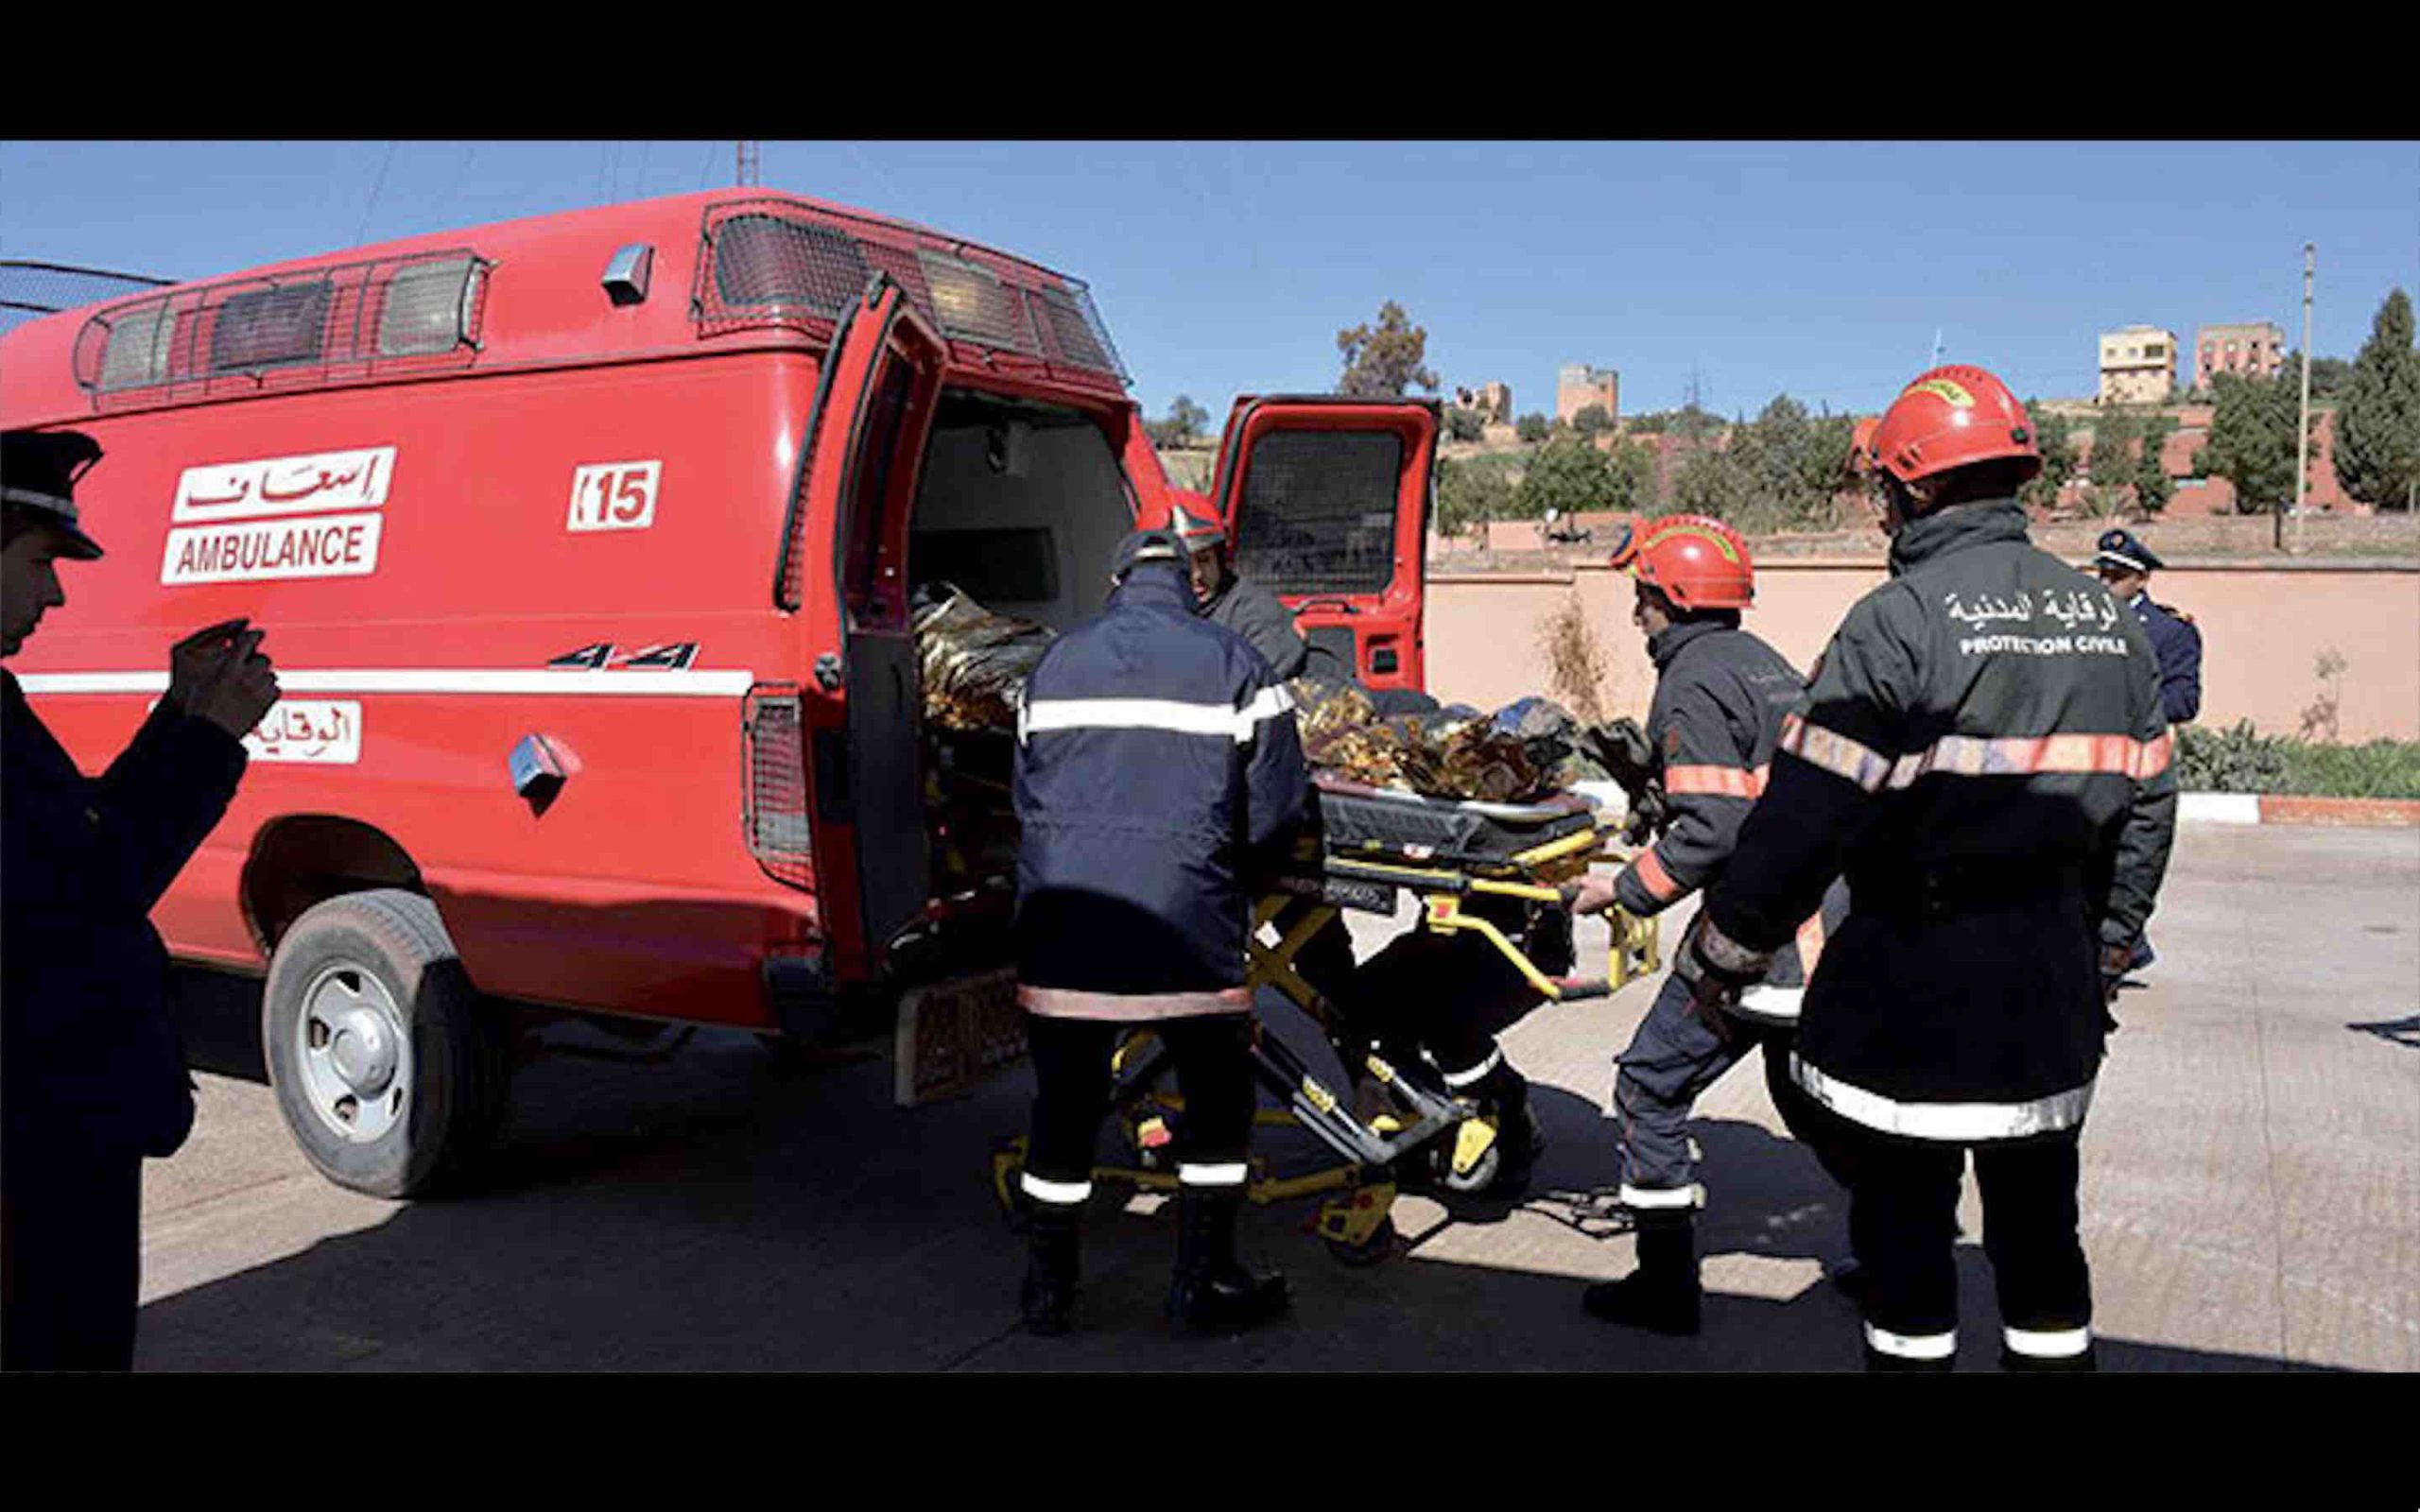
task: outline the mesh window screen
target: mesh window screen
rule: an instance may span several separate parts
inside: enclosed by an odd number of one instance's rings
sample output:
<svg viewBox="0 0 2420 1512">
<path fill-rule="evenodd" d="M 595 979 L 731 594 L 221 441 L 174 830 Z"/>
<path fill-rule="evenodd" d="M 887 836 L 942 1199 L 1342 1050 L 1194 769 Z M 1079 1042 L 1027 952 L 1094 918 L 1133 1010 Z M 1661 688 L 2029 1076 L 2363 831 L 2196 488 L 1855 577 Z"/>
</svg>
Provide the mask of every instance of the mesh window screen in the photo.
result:
<svg viewBox="0 0 2420 1512">
<path fill-rule="evenodd" d="M 870 275 L 856 240 L 837 230 L 768 214 L 744 214 L 723 220 L 714 231 L 714 285 L 720 303 L 734 309 L 799 308 L 828 318 L 835 316 L 862 290 Z"/>
<path fill-rule="evenodd" d="M 218 307 L 211 337 L 211 368 L 217 372 L 314 361 L 320 356 L 327 330 L 332 286 L 325 281 L 295 286 L 271 288 L 230 295 Z"/>
<path fill-rule="evenodd" d="M 386 284 L 378 329 L 378 351 L 386 356 L 451 352 L 466 332 L 478 269 L 475 259 L 465 258 L 411 265 L 399 269 Z"/>
<path fill-rule="evenodd" d="M 918 258 L 930 296 L 930 310 L 942 333 L 950 336 L 1029 354 L 1038 350 L 1021 300 L 996 274 L 964 260 L 930 251 L 919 251 Z"/>
<path fill-rule="evenodd" d="M 1280 431 L 1253 441 L 1237 521 L 1237 570 L 1280 593 L 1372 593 L 1383 592 L 1392 579 L 1403 440 L 1392 432 Z"/>
</svg>

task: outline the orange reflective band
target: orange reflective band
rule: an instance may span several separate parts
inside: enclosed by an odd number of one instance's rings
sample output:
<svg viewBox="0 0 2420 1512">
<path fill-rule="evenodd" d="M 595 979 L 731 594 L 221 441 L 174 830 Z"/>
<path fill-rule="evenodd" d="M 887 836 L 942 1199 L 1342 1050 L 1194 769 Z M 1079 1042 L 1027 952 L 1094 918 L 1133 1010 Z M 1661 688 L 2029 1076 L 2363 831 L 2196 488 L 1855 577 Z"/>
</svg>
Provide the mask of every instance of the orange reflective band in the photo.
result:
<svg viewBox="0 0 2420 1512">
<path fill-rule="evenodd" d="M 2119 734 L 2062 733 L 2034 737 L 1944 736 L 1925 751 L 1902 758 L 1893 765 L 1888 782 L 1893 788 L 1907 787 L 1925 775 L 1936 773 L 1963 776 L 2061 774 L 2109 774 L 2143 781 L 2168 769 L 2171 753 L 2171 740 L 2166 733 L 2148 743 Z"/>
<path fill-rule="evenodd" d="M 1766 784 L 1769 767 L 1752 769 L 1706 765 L 1669 766 L 1665 773 L 1665 788 L 1668 795 L 1696 794 L 1754 799 L 1760 795 Z"/>
<path fill-rule="evenodd" d="M 1641 851 L 1633 867 L 1640 882 L 1649 893 L 1659 902 L 1668 902 L 1679 897 L 1683 891 L 1666 870 L 1654 850 L 1651 849 Z"/>
<path fill-rule="evenodd" d="M 1796 936 L 1796 947 L 1800 959 L 1803 981 L 1810 983 L 1825 943 L 1826 933 L 1823 916 L 1820 911 L 1800 926 Z"/>
<path fill-rule="evenodd" d="M 1807 721 L 1794 713 L 1786 716 L 1777 749 L 1795 756 L 1818 767 L 1853 782 L 1868 792 L 1876 791 L 1891 775 L 1892 765 L 1886 757 L 1861 743 Z"/>
<path fill-rule="evenodd" d="M 1851 781 L 1870 792 L 1884 787 L 1906 788 L 1926 775 L 1981 776 L 2056 774 L 2109 774 L 2144 782 L 2166 771 L 2172 762 L 2172 737 L 2166 732 L 2148 742 L 2118 734 L 2062 733 L 2030 737 L 1944 736 L 1925 750 L 1891 760 L 1866 745 L 1794 715 L 1787 716 L 1778 748 Z"/>
</svg>

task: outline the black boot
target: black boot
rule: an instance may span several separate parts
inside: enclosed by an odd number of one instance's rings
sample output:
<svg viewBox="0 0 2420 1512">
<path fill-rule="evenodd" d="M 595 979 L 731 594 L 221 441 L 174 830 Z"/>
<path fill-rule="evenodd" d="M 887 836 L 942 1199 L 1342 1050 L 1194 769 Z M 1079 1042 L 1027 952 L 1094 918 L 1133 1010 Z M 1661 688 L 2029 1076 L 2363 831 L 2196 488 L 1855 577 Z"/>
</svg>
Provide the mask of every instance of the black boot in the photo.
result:
<svg viewBox="0 0 2420 1512">
<path fill-rule="evenodd" d="M 1031 1204 L 1029 1222 L 1029 1265 L 1020 1290 L 1020 1303 L 1025 1329 L 1038 1335 L 1062 1335 L 1070 1330 L 1078 1288 L 1080 1205 L 1035 1201 Z"/>
<path fill-rule="evenodd" d="M 1255 1276 L 1242 1265 L 1236 1256 L 1236 1227 L 1243 1194 L 1240 1189 L 1184 1187 L 1179 1196 L 1180 1251 L 1166 1311 L 1173 1324 L 1199 1332 L 1236 1332 L 1264 1323 L 1283 1313 L 1288 1302 L 1288 1287 L 1282 1275 Z"/>
<path fill-rule="evenodd" d="M 1589 1286 L 1582 1297 L 1583 1311 L 1601 1320 L 1674 1336 L 1695 1336 L 1701 1330 L 1701 1295 L 1691 1214 L 1652 1211 L 1639 1213 L 1637 1232 L 1638 1268 L 1626 1278 Z"/>
</svg>

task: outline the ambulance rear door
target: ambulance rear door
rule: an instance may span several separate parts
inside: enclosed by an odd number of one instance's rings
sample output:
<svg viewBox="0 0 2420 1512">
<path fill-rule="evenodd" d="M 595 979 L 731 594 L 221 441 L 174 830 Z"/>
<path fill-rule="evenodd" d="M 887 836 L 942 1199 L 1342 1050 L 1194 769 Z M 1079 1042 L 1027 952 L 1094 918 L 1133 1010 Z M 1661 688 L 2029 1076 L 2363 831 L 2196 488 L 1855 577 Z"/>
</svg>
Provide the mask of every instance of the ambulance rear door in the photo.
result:
<svg viewBox="0 0 2420 1512">
<path fill-rule="evenodd" d="M 1274 592 L 1293 610 L 1301 633 L 1371 688 L 1425 689 L 1423 633 L 1425 541 L 1441 416 L 1436 402 L 1324 396 L 1245 396 L 1236 401 L 1222 438 L 1211 497 L 1230 533 L 1236 571 Z"/>
<path fill-rule="evenodd" d="M 828 542 L 835 615 L 809 632 L 821 636 L 806 701 L 818 877 L 856 881 L 857 936 L 871 967 L 890 941 L 921 915 L 930 896 L 930 862 L 922 789 L 920 676 L 909 615 L 907 556 L 910 512 L 941 382 L 946 348 L 890 278 L 878 275 L 839 321 L 809 423 L 805 480 L 800 495 L 809 542 Z M 844 889 L 826 887 L 822 897 L 837 936 L 849 922 Z"/>
</svg>

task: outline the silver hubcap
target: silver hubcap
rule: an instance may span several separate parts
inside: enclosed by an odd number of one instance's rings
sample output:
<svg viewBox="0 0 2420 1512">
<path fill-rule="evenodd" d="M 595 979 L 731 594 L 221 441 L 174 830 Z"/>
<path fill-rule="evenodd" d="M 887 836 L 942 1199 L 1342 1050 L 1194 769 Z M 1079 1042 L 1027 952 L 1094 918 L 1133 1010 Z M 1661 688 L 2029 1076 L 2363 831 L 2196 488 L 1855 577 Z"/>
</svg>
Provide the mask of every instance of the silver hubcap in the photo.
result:
<svg viewBox="0 0 2420 1512">
<path fill-rule="evenodd" d="M 383 1137 L 406 1115 L 412 1080 L 412 1058 L 408 1031 L 393 998 L 373 972 L 337 964 L 322 970 L 307 988 L 297 1024 L 295 1051 L 306 1100 L 328 1129 L 349 1142 L 369 1143 Z"/>
</svg>

